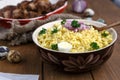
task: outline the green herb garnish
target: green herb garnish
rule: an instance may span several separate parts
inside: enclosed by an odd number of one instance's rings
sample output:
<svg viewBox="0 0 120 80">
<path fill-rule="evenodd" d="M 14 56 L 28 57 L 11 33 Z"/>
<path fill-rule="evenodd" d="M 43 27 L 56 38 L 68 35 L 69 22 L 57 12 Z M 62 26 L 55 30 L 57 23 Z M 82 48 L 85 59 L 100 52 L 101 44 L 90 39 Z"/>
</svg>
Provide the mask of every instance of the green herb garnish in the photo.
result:
<svg viewBox="0 0 120 80">
<path fill-rule="evenodd" d="M 46 33 L 46 29 L 45 28 L 41 28 L 43 29 L 39 32 L 39 35 L 44 34 Z"/>
<path fill-rule="evenodd" d="M 61 21 L 61 23 L 63 26 L 66 22 L 66 19 L 65 19 Z"/>
<path fill-rule="evenodd" d="M 104 37 L 107 37 L 109 34 L 104 31 L 101 35 Z"/>
<path fill-rule="evenodd" d="M 51 47 L 51 49 L 56 50 L 58 50 L 58 44 L 52 44 Z"/>
<path fill-rule="evenodd" d="M 52 34 L 59 32 L 58 31 L 58 29 L 56 28 L 54 28 L 51 33 Z"/>
<path fill-rule="evenodd" d="M 71 26 L 75 28 L 76 28 L 80 27 L 80 23 L 79 25 L 78 21 L 74 20 L 71 22 Z"/>
<path fill-rule="evenodd" d="M 99 45 L 95 42 L 93 42 L 89 45 L 94 49 L 99 49 Z"/>
</svg>

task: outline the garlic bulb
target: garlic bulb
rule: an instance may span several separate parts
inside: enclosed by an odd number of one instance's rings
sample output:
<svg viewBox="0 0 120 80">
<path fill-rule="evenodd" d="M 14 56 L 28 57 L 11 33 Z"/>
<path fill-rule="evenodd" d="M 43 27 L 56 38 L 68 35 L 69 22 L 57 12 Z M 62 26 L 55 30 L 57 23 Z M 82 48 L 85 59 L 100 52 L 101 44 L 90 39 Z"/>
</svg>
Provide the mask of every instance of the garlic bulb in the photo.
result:
<svg viewBox="0 0 120 80">
<path fill-rule="evenodd" d="M 74 0 L 72 4 L 72 8 L 74 12 L 81 13 L 86 9 L 87 5 L 86 1 L 84 0 Z"/>
<path fill-rule="evenodd" d="M 93 9 L 89 8 L 87 8 L 84 12 L 85 16 L 87 16 L 92 17 L 95 13 Z"/>
<path fill-rule="evenodd" d="M 17 63 L 21 61 L 22 60 L 22 56 L 21 56 L 20 52 L 19 52 L 15 50 L 10 50 L 7 56 L 8 61 L 10 61 L 12 63 Z"/>
</svg>

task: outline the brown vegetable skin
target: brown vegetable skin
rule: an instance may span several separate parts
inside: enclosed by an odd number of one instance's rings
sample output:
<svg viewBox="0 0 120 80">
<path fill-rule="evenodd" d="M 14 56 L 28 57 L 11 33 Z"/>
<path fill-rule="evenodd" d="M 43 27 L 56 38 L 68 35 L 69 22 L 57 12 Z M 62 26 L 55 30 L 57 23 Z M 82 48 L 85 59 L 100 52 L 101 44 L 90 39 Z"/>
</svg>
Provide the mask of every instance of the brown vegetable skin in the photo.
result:
<svg viewBox="0 0 120 80">
<path fill-rule="evenodd" d="M 23 17 L 27 19 L 28 17 L 29 19 L 29 10 L 28 12 L 25 8 L 25 10 L 23 10 Z"/>
<path fill-rule="evenodd" d="M 12 12 L 10 10 L 6 10 L 8 11 L 3 12 L 3 17 L 6 18 L 11 18 L 11 16 Z"/>
<path fill-rule="evenodd" d="M 14 9 L 15 11 L 16 7 L 17 6 L 8 6 L 4 7 L 1 11 L 1 15 L 5 18 L 12 18 L 12 13 Z"/>
<path fill-rule="evenodd" d="M 48 2 L 41 0 L 43 1 L 38 1 L 37 4 L 38 12 L 41 11 L 43 15 L 44 14 L 45 14 L 51 11 L 51 6 L 52 6 L 50 2 L 48 0 Z"/>
<path fill-rule="evenodd" d="M 37 11 L 37 3 L 36 3 L 32 1 L 28 4 L 27 10 L 28 9 L 30 11 Z"/>
<path fill-rule="evenodd" d="M 33 11 L 29 11 L 29 17 L 32 18 L 38 16 L 38 13 Z"/>
<path fill-rule="evenodd" d="M 21 19 L 24 18 L 22 10 L 17 8 L 18 9 L 13 10 L 13 18 L 17 19 Z"/>
<path fill-rule="evenodd" d="M 26 9 L 27 8 L 29 3 L 31 2 L 29 1 L 23 1 L 16 6 L 20 9 Z"/>
</svg>

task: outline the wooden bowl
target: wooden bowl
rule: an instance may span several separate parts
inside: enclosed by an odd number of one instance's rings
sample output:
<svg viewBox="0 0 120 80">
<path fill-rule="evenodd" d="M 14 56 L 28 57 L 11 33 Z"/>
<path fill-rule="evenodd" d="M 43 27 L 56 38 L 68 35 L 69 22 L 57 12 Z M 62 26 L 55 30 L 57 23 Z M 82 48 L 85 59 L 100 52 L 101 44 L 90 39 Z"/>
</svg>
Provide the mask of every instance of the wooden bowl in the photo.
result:
<svg viewBox="0 0 120 80">
<path fill-rule="evenodd" d="M 110 57 L 113 51 L 114 47 L 114 43 L 115 43 L 117 39 L 117 35 L 116 31 L 112 28 L 108 30 L 112 35 L 113 41 L 107 46 L 101 49 L 96 50 L 92 51 L 84 52 L 73 53 L 67 52 L 62 52 L 48 49 L 43 47 L 39 44 L 37 39 L 39 31 L 43 28 L 48 28 L 57 22 L 58 22 L 60 21 L 56 21 L 52 22 L 45 24 L 41 26 L 35 30 L 32 36 L 34 43 L 38 46 L 40 57 L 42 57 L 42 60 L 46 62 L 58 65 L 59 67 L 65 71 L 72 72 L 82 72 L 92 70 L 100 66 L 107 61 Z M 105 26 L 105 24 L 95 21 L 79 20 L 80 21 L 84 23 L 88 23 L 92 25 L 99 26 L 97 27 Z"/>
<path fill-rule="evenodd" d="M 45 19 L 50 16 L 56 14 L 62 13 L 64 11 L 68 4 L 67 0 L 66 1 L 66 2 L 60 7 L 53 11 L 46 14 L 46 15 L 33 18 L 23 19 L 17 19 L 20 23 L 21 24 L 23 25 L 28 23 L 29 22 L 33 20 L 41 20 Z M 9 28 L 11 28 L 11 22 L 16 19 L 5 18 L 1 17 L 0 18 L 0 27 Z M 24 0 L 22 0 L 18 1 L 20 0 L 13 0 L 15 1 L 13 2 L 17 4 L 19 2 Z M 54 3 L 55 0 L 49 0 Z M 10 4 L 8 3 L 6 4 L 10 5 L 12 4 L 12 2 Z M 3 5 L 0 5 L 0 9 L 1 7 Z M 15 4 L 14 4 L 14 5 L 15 5 Z"/>
</svg>

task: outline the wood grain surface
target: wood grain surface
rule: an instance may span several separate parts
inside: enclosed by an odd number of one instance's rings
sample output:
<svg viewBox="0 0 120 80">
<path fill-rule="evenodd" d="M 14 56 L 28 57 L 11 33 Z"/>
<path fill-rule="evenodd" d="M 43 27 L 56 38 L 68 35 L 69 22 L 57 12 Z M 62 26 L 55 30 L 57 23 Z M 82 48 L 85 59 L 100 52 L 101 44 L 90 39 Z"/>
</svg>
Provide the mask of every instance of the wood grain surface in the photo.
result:
<svg viewBox="0 0 120 80">
<path fill-rule="evenodd" d="M 13 64 L 7 61 L 8 60 L 0 61 L 0 72 L 6 72 L 22 74 L 38 74 L 40 75 L 40 79 L 38 80 L 120 80 L 120 45 L 120 27 L 116 27 L 115 30 L 116 30 L 118 34 L 118 38 L 115 45 L 114 51 L 112 55 L 108 61 L 102 66 L 100 68 L 93 71 L 83 73 L 75 74 L 66 73 L 60 70 L 58 70 L 58 67 L 54 67 L 48 64 L 42 62 L 38 54 L 38 50 L 34 43 L 30 43 L 18 46 L 13 46 L 15 47 L 8 46 L 6 42 L 2 41 L 0 41 L 0 46 L 2 45 L 7 46 L 11 49 L 17 50 L 21 52 L 23 57 L 23 61 L 21 63 L 17 64 Z M 93 19 L 96 20 L 100 18 L 102 18 L 107 22 L 105 23 L 110 24 L 112 23 L 120 20 L 120 8 L 119 8 L 113 4 L 110 0 L 86 0 L 89 8 L 92 8 L 95 12 L 95 17 L 94 15 Z M 79 16 L 83 15 L 82 14 L 76 13 L 73 12 L 71 8 L 71 4 L 73 0 L 68 0 L 69 5 L 67 7 L 64 13 L 68 13 L 73 14 Z"/>
</svg>

